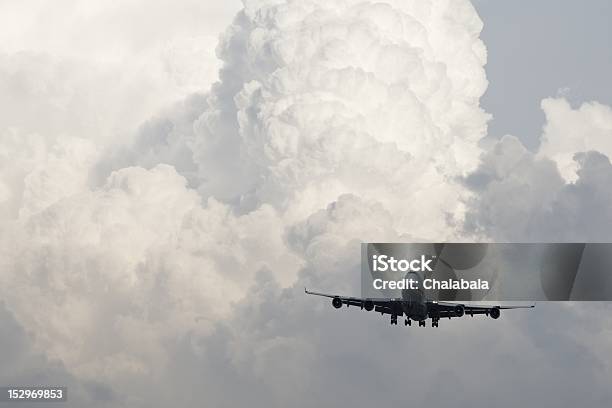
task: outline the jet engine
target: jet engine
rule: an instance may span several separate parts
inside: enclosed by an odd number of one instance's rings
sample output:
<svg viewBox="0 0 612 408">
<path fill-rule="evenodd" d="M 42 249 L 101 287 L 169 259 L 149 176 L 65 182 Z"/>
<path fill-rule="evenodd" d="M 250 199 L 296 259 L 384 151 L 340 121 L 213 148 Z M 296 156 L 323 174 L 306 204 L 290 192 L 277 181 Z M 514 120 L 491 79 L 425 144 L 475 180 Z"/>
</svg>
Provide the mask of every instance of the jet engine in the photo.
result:
<svg viewBox="0 0 612 408">
<path fill-rule="evenodd" d="M 373 301 L 368 299 L 363 302 L 363 308 L 367 311 L 371 311 L 375 308 L 374 307 Z"/>
<path fill-rule="evenodd" d="M 337 309 L 342 307 L 342 301 L 339 297 L 335 297 L 334 299 L 333 297 L 332 303 L 333 307 Z"/>
<path fill-rule="evenodd" d="M 465 309 L 463 305 L 456 305 L 454 308 L 454 312 L 457 317 L 461 317 L 464 315 L 465 311 Z"/>
<path fill-rule="evenodd" d="M 500 309 L 497 307 L 493 307 L 495 308 L 490 309 L 489 313 L 490 317 L 494 319 L 498 319 L 500 316 Z"/>
</svg>

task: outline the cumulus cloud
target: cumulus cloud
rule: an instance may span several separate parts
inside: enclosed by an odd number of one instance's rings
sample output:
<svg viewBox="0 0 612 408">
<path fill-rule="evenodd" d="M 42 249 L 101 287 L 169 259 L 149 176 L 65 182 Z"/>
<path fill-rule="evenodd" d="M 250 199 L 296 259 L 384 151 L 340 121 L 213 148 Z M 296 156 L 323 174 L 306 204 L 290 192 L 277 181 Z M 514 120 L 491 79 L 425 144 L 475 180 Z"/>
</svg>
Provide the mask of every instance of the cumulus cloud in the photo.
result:
<svg viewBox="0 0 612 408">
<path fill-rule="evenodd" d="M 61 0 L 51 5 L 37 0 L 28 0 L 20 3 L 3 2 L 0 6 L 0 131 L 3 143 L 7 132 L 19 138 L 29 138 L 39 145 L 36 149 L 51 149 L 59 137 L 82 138 L 94 143 L 101 150 L 132 143 L 134 130 L 158 110 L 194 92 L 205 92 L 216 79 L 221 64 L 215 54 L 219 32 L 229 23 L 238 6 L 237 1 L 203 5 L 196 1 L 187 1 L 180 8 L 170 1 L 158 1 L 153 4 L 138 0 L 120 4 L 91 1 L 74 2 Z"/>
<path fill-rule="evenodd" d="M 101 68 L 72 60 L 93 36 L 76 39 L 76 52 L 58 46 L 52 37 L 44 48 L 62 51 L 59 62 L 34 41 L 22 40 L 31 53 L 10 55 L 0 62 L 0 70 L 10 73 L 0 85 L 13 93 L 15 114 L 0 117 L 0 296 L 17 325 L 32 333 L 31 351 L 60 364 L 67 375 L 101 385 L 102 395 L 112 395 L 114 406 L 192 406 L 205 400 L 213 406 L 253 404 L 264 406 L 308 405 L 347 402 L 405 401 L 405 380 L 419 390 L 414 396 L 419 403 L 456 401 L 452 389 L 480 393 L 483 383 L 462 376 L 461 366 L 476 364 L 484 371 L 495 368 L 495 356 L 516 353 L 517 343 L 508 336 L 521 328 L 513 318 L 480 340 L 450 323 L 447 332 L 455 344 L 466 344 L 456 367 L 444 363 L 456 357 L 445 336 L 433 340 L 424 332 L 407 336 L 427 353 L 396 355 L 406 346 L 404 334 L 379 330 L 389 324 L 375 315 L 328 314 L 323 304 L 303 296 L 303 285 L 347 293 L 359 292 L 359 242 L 460 239 L 516 239 L 605 236 L 606 217 L 599 225 L 588 215 L 607 208 L 610 164 L 601 152 L 579 153 L 578 181 L 567 184 L 552 160 L 527 151 L 516 138 L 506 137 L 485 153 L 479 146 L 489 117 L 478 104 L 487 84 L 485 75 L 486 49 L 478 37 L 483 24 L 468 1 L 263 1 L 247 0 L 218 43 L 219 79 L 207 90 L 209 42 L 181 37 L 170 47 L 141 43 L 145 39 L 167 37 L 167 31 L 137 35 L 124 23 L 121 32 L 88 54 L 92 61 L 110 61 Z M 62 15 L 71 36 L 87 23 L 108 27 L 108 21 L 131 21 L 143 5 L 135 1 L 124 8 L 87 5 Z M 560 350 L 542 352 L 540 342 L 519 330 L 518 343 L 525 350 L 518 368 L 528 368 L 534 358 L 555 362 Z M 538 376 L 550 376 L 565 366 L 560 363 L 520 378 L 515 370 L 503 378 L 523 381 L 535 397 Z M 584 358 L 576 371 L 598 387 L 593 400 L 608 396 Z M 434 385 L 440 377 L 453 379 L 451 391 L 440 394 Z M 393 377 L 390 384 L 381 380 L 412 366 L 424 367 L 424 371 Z M 562 337 L 571 352 L 583 351 L 581 340 Z M 155 21 L 163 20 L 169 3 L 153 6 Z M 487 360 L 472 358 L 493 343 L 497 348 Z M 117 78 L 115 68 L 132 52 L 137 54 Z M 485 395 L 492 399 L 496 381 L 484 378 Z M 191 28 L 200 21 L 179 12 Z M 181 95 L 186 98 L 162 110 L 158 110 Z M 126 49 L 114 50 L 112 44 L 125 44 Z M 2 35 L 16 36 L 14 26 Z M 18 6 L 2 6 L 18 14 Z"/>
<path fill-rule="evenodd" d="M 297 221 L 347 192 L 376 198 L 398 214 L 423 212 L 430 221 L 425 228 L 412 217 L 399 217 L 400 228 L 422 237 L 453 234 L 445 222 L 449 216 L 461 219 L 461 191 L 452 180 L 477 165 L 479 151 L 477 142 L 484 134 L 487 117 L 477 103 L 487 84 L 483 68 L 487 54 L 478 36 L 482 24 L 469 4 L 464 2 L 424 5 L 397 3 L 372 5 L 350 2 L 343 4 L 323 2 L 263 4 L 247 2 L 221 41 L 217 51 L 224 62 L 220 82 L 213 86 L 196 121 L 171 113 L 160 118 L 156 125 L 143 131 L 140 140 L 150 140 L 149 150 L 171 153 L 144 158 L 138 151 L 122 156 L 153 165 L 156 159 L 184 168 L 182 172 L 205 198 L 213 196 L 245 212 L 267 202 Z M 416 198 L 427 192 L 429 206 L 419 206 Z"/>
<path fill-rule="evenodd" d="M 609 106 L 596 102 L 583 103 L 579 108 L 573 109 L 565 98 L 548 98 L 543 100 L 541 105 L 546 117 L 546 124 L 543 131 L 540 153 L 543 157 L 547 157 L 555 161 L 563 177 L 569 181 L 576 181 L 579 160 L 574 160 L 574 154 L 578 152 L 597 151 L 609 157 L 612 155 L 612 110 Z"/>
<path fill-rule="evenodd" d="M 515 136 L 505 136 L 483 155 L 478 169 L 466 177 L 466 185 L 477 194 L 471 197 L 465 227 L 467 232 L 482 237 L 499 241 L 518 241 L 607 242 L 611 235 L 609 227 L 612 216 L 609 205 L 612 201 L 611 176 L 612 167 L 607 153 L 608 137 L 612 136 L 605 128 L 609 107 L 596 103 L 583 104 L 579 111 L 573 111 L 565 100 L 547 99 L 542 104 L 549 120 L 544 127 L 543 144 L 539 152 L 534 153 L 527 150 Z M 566 163 L 567 157 L 571 157 L 571 165 Z"/>
<path fill-rule="evenodd" d="M 204 209 L 196 192 L 185 187 L 185 180 L 168 165 L 160 165 L 149 171 L 139 168 L 127 168 L 112 174 L 103 188 L 74 194 L 29 217 L 22 217 L 5 236 L 2 269 L 9 272 L 2 275 L 2 287 L 22 289 L 4 291 L 3 298 L 16 307 L 16 315 L 39 335 L 38 341 L 52 356 L 60 358 L 77 373 L 97 378 L 140 374 L 165 363 L 162 343 L 191 330 L 205 331 L 212 321 L 227 315 L 232 302 L 240 298 L 256 271 L 269 265 L 279 272 L 277 281 L 285 282 L 295 275 L 299 260 L 287 252 L 282 240 L 283 227 L 273 209 L 265 206 L 243 217 L 235 217 L 225 206 L 210 199 Z M 39 310 L 46 310 L 49 315 L 40 316 Z"/>
<path fill-rule="evenodd" d="M 236 171 L 248 175 L 243 189 L 231 193 L 246 195 L 255 203 L 269 203 L 300 218 L 325 205 L 343 193 L 349 192 L 376 198 L 394 211 L 413 202 L 418 196 L 440 184 L 446 184 L 444 191 L 428 194 L 427 218 L 431 220 L 426 231 L 419 231 L 419 224 L 407 218 L 398 220 L 401 228 L 422 235 L 446 232 L 444 223 L 431 225 L 445 213 L 455 213 L 458 193 L 446 182 L 476 164 L 479 152 L 475 143 L 484 133 L 487 116 L 478 106 L 478 99 L 486 87 L 484 72 L 485 51 L 478 37 L 481 22 L 466 3 L 431 5 L 422 8 L 410 3 L 377 4 L 312 2 L 298 7 L 292 2 L 267 6 L 247 2 L 243 12 L 220 46 L 220 54 L 227 62 L 221 74 L 230 78 L 240 77 L 243 87 L 232 92 L 233 81 L 225 81 L 215 95 L 222 104 L 221 95 L 229 91 L 234 95 L 230 106 L 220 105 L 221 113 L 201 117 L 197 124 L 200 137 L 196 146 L 196 154 L 204 164 L 210 156 L 233 148 L 232 157 L 242 157 L 244 167 Z M 219 115 L 237 117 L 226 135 L 219 126 Z M 218 172 L 226 177 L 235 173 L 224 165 Z M 456 30 L 451 42 L 441 41 L 438 36 L 448 35 Z M 214 195 L 219 188 L 211 184 L 207 190 Z"/>
</svg>

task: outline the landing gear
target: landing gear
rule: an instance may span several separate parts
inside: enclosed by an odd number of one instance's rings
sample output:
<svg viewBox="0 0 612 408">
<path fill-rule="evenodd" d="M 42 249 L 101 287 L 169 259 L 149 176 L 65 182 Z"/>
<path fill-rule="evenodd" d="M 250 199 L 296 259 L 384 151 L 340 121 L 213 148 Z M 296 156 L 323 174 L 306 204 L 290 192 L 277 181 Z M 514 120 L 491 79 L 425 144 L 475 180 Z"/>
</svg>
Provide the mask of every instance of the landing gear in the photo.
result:
<svg viewBox="0 0 612 408">
<path fill-rule="evenodd" d="M 419 320 L 419 327 L 424 327 L 426 326 L 425 322 L 426 324 L 425 320 L 421 320 L 420 322 Z"/>
<path fill-rule="evenodd" d="M 406 318 L 404 324 L 405 322 L 405 326 L 411 326 L 411 320 L 408 318 Z"/>
<path fill-rule="evenodd" d="M 397 325 L 397 315 L 391 315 L 391 325 Z"/>
<path fill-rule="evenodd" d="M 432 327 L 439 327 L 439 319 L 432 319 Z"/>
</svg>

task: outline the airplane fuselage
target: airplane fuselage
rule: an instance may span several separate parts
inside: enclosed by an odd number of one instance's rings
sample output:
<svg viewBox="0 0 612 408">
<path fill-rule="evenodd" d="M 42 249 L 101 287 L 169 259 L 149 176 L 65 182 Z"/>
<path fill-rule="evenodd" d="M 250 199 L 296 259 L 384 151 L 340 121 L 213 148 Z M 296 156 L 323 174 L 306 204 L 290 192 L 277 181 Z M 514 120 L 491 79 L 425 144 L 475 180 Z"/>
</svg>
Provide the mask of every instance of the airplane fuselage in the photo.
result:
<svg viewBox="0 0 612 408">
<path fill-rule="evenodd" d="M 428 311 L 427 300 L 422 290 L 422 289 L 404 289 L 402 292 L 402 298 L 400 302 L 401 306 L 401 313 L 397 316 L 405 315 L 406 317 L 416 321 L 421 321 L 427 319 L 428 315 Z M 415 272 L 408 272 L 405 277 L 407 279 L 412 279 L 419 282 L 419 288 L 422 286 L 420 284 L 422 280 L 421 275 Z"/>
</svg>

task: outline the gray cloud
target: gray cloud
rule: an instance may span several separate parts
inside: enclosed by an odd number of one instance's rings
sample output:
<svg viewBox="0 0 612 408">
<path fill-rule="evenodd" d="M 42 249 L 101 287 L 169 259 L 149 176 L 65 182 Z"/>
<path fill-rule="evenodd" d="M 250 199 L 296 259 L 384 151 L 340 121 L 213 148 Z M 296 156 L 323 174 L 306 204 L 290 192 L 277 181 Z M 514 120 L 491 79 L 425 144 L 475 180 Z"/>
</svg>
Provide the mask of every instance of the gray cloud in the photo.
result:
<svg viewBox="0 0 612 408">
<path fill-rule="evenodd" d="M 2 351 L 0 361 L 1 368 L 0 373 L 0 382 L 5 386 L 37 386 L 42 385 L 67 387 L 69 391 L 69 399 L 65 405 L 71 407 L 77 407 L 86 405 L 94 407 L 119 406 L 111 388 L 104 384 L 94 381 L 83 381 L 77 378 L 58 360 L 49 360 L 43 351 L 35 348 L 31 333 L 27 333 L 3 302 L 0 302 L 0 347 Z M 38 403 L 30 404 L 21 402 L 17 405 L 26 407 L 31 406 L 36 407 Z"/>
<path fill-rule="evenodd" d="M 610 228 L 612 216 L 609 209 L 612 198 L 611 184 L 612 167 L 607 156 L 595 151 L 576 153 L 574 159 L 578 167 L 576 182 L 566 182 L 560 175 L 555 163 L 546 157 L 540 157 L 526 150 L 518 140 L 511 136 L 505 136 L 491 150 L 483 155 L 482 163 L 476 172 L 467 177 L 466 184 L 476 193 L 469 206 L 465 227 L 468 233 L 484 236 L 497 241 L 503 241 L 601 242 L 607 242 L 611 237 Z"/>
</svg>

